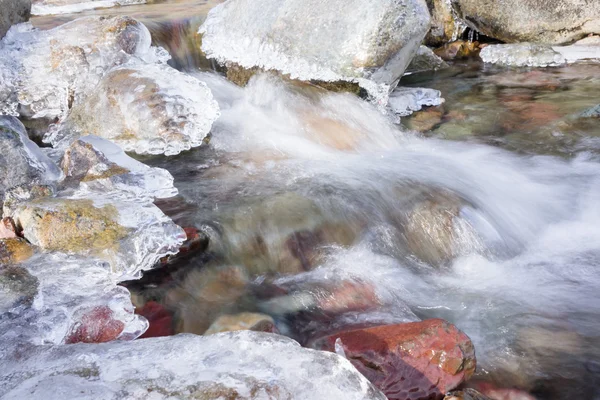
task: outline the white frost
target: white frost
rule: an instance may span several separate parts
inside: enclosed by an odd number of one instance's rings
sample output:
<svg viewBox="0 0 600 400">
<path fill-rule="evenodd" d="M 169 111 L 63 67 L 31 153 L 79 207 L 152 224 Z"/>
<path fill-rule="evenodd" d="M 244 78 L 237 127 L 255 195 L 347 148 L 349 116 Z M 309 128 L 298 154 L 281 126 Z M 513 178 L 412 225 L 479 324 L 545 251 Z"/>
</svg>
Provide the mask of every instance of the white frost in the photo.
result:
<svg viewBox="0 0 600 400">
<path fill-rule="evenodd" d="M 147 0 L 91 0 L 87 1 L 77 0 L 38 0 L 34 0 L 31 11 L 33 15 L 51 15 L 72 13 L 76 13 L 99 8 L 107 8 L 117 6 L 122 6 L 138 4 L 145 4 Z"/>
</svg>

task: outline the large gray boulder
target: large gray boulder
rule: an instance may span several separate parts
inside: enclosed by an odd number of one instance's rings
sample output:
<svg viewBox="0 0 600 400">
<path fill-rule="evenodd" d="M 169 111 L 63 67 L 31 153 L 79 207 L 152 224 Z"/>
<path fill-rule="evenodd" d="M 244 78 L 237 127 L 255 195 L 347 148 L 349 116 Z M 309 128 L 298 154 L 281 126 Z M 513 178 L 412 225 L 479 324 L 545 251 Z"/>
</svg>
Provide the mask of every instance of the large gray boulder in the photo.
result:
<svg viewBox="0 0 600 400">
<path fill-rule="evenodd" d="M 0 39 L 2 39 L 10 27 L 15 24 L 28 21 L 31 13 L 31 6 L 32 8 L 31 0 L 0 0 Z"/>
<path fill-rule="evenodd" d="M 259 67 L 266 70 L 276 70 L 294 79 L 330 82 L 343 81 L 356 82 L 377 99 L 385 101 L 390 87 L 395 84 L 410 62 L 429 29 L 430 15 L 424 0 L 328 0 L 230 0 L 212 9 L 200 30 L 203 36 L 202 49 L 207 56 L 225 64 L 233 63 L 246 68 Z"/>
<path fill-rule="evenodd" d="M 452 0 L 459 18 L 463 19 L 469 26 L 486 35 L 507 42 L 529 42 L 555 44 L 559 44 L 571 42 L 591 33 L 600 33 L 600 1 L 596 0 Z"/>
</svg>

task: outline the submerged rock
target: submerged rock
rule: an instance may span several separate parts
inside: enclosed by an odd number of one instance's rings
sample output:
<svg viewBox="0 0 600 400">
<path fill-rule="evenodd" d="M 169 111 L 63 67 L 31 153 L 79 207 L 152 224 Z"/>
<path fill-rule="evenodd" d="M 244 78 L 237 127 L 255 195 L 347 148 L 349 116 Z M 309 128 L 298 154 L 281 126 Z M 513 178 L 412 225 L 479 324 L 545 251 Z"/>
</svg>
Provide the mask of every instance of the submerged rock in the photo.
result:
<svg viewBox="0 0 600 400">
<path fill-rule="evenodd" d="M 0 95 L 0 113 L 8 114 L 30 119 L 42 119 L 56 122 L 64 119 L 72 106 L 82 100 L 96 85 L 101 77 L 110 69 L 125 62 L 135 56 L 149 57 L 151 39 L 150 34 L 144 25 L 130 17 L 84 17 L 47 31 L 36 30 L 28 24 L 11 30 L 3 40 L 0 49 Z"/>
<path fill-rule="evenodd" d="M 65 339 L 65 344 L 82 343 L 102 343 L 112 341 L 119 337 L 126 325 L 116 317 L 114 312 L 107 306 L 97 306 L 89 309 L 79 310 L 79 314 L 76 318 L 76 322 L 71 326 L 70 331 Z"/>
<path fill-rule="evenodd" d="M 211 129 L 212 124 L 219 115 L 219 108 L 210 91 L 203 82 L 163 64 L 143 64 L 138 66 L 125 66 L 111 71 L 101 81 L 90 96 L 74 107 L 66 122 L 46 138 L 51 144 L 61 146 L 80 136 L 92 134 L 112 141 L 125 150 L 143 154 L 160 154 L 173 155 L 201 145 Z"/>
<path fill-rule="evenodd" d="M 453 325 L 440 319 L 432 319 L 425 321 L 349 331 L 329 336 L 317 342 L 317 348 L 336 352 L 345 356 L 364 375 L 391 400 L 421 400 L 442 398 L 444 394 L 460 385 L 473 375 L 476 365 L 474 348 L 470 339 Z"/>
<path fill-rule="evenodd" d="M 28 21 L 31 13 L 31 6 L 32 8 L 31 0 L 0 0 L 0 39 L 2 39 L 10 27 L 15 24 Z"/>
<path fill-rule="evenodd" d="M 302 348 L 293 340 L 277 335 L 245 331 L 206 336 L 184 335 L 162 338 L 154 338 L 125 343 L 117 342 L 95 345 L 46 346 L 11 352 L 0 367 L 0 374 L 4 377 L 0 395 L 7 399 L 30 398 L 67 398 L 92 399 L 104 398 L 153 399 L 157 400 L 179 398 L 214 400 L 227 398 L 248 400 L 265 398 L 315 400 L 343 398 L 349 400 L 385 400 L 385 396 L 371 384 L 345 359 L 335 354 Z"/>
<path fill-rule="evenodd" d="M 149 325 L 148 330 L 139 338 L 170 336 L 174 334 L 173 323 L 173 315 L 165 307 L 158 303 L 153 301 L 150 301 L 142 307 L 136 310 L 136 314 L 143 316 L 148 320 Z"/>
<path fill-rule="evenodd" d="M 584 0 L 531 0 L 527 1 L 517 0 L 507 0 L 500 2 L 496 0 L 454 0 L 454 6 L 460 18 L 473 29 L 486 35 L 500 40 L 504 42 L 530 42 L 554 44 L 567 43 L 581 38 L 591 33 L 600 33 L 600 2 Z"/>
<path fill-rule="evenodd" d="M 235 63 L 247 69 L 259 67 L 265 70 L 273 69 L 289 75 L 292 79 L 332 82 L 341 81 L 357 82 L 377 100 L 385 102 L 390 86 L 397 82 L 415 54 L 429 27 L 429 14 L 424 0 L 379 0 L 367 3 L 354 0 L 350 2 L 338 0 L 331 1 L 265 0 L 258 1 L 242 0 L 230 0 L 212 9 L 199 32 L 203 34 L 202 49 L 206 55 L 224 64 Z M 340 14 L 343 9 L 354 12 Z"/>
<path fill-rule="evenodd" d="M 40 150 L 37 145 L 28 138 L 24 127 L 16 118 L 9 116 L 0 116 L 0 203 L 3 201 L 5 192 L 9 189 L 16 186 L 24 184 L 41 183 L 55 181 L 59 179 L 61 175 L 60 171 L 56 165 L 45 155 Z"/>
<path fill-rule="evenodd" d="M 266 323 L 274 324 L 273 319 L 268 315 L 256 313 L 246 312 L 232 315 L 223 315 L 213 322 L 209 328 L 203 335 L 210 335 L 223 332 L 246 330 L 257 330 L 253 328 L 258 325 L 262 326 Z"/>
</svg>

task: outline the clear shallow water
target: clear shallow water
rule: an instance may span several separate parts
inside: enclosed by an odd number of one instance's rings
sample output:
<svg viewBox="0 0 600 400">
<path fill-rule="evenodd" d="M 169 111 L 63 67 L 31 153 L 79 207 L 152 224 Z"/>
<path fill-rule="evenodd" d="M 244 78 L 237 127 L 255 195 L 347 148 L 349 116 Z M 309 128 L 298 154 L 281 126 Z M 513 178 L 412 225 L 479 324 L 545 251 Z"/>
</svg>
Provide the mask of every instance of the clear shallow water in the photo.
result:
<svg viewBox="0 0 600 400">
<path fill-rule="evenodd" d="M 447 100 L 433 129 L 421 134 L 401 128 L 366 102 L 350 95 L 328 93 L 263 76 L 255 79 L 244 90 L 225 81 L 189 44 L 190 23 L 179 23 L 207 11 L 207 3 L 179 2 L 114 9 L 140 17 L 156 35 L 154 39 L 177 55 L 175 65 L 207 81 L 222 110 L 209 145 L 175 157 L 146 158 L 143 162 L 170 170 L 181 195 L 158 205 L 180 225 L 200 227 L 211 239 L 206 255 L 178 262 L 169 282 L 157 288 L 154 281 L 135 294 L 165 302 L 180 320 L 200 318 L 211 307 L 218 314 L 242 310 L 263 311 L 273 316 L 282 332 L 306 342 L 321 332 L 342 327 L 397 322 L 434 317 L 444 317 L 466 332 L 476 344 L 480 378 L 525 389 L 544 399 L 599 398 L 600 364 L 600 158 L 598 154 L 598 120 L 582 120 L 578 114 L 599 102 L 600 67 L 593 65 L 544 70 L 502 70 L 462 64 L 442 73 L 409 76 L 403 84 L 439 88 Z M 253 289 L 216 303 L 206 301 L 204 271 L 218 271 L 238 265 Z M 451 245 L 437 252 L 423 230 L 444 231 L 436 239 L 452 238 Z M 73 16 L 36 18 L 33 24 L 51 24 Z M 309 305 L 324 289 L 328 301 Z M 232 287 L 231 273 L 215 280 Z M 193 331 L 194 324 L 179 323 L 178 331 Z"/>
</svg>

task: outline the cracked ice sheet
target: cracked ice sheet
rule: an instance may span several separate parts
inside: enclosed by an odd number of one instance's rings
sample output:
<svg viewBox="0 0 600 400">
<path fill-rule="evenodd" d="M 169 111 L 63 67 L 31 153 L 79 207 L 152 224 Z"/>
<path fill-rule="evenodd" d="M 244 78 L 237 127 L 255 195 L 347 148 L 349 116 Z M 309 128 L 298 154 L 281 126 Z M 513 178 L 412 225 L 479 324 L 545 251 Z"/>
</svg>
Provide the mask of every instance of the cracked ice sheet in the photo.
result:
<svg viewBox="0 0 600 400">
<path fill-rule="evenodd" d="M 145 4 L 147 0 L 92 0 L 88 1 L 74 0 L 34 0 L 32 7 L 32 15 L 51 15 L 72 13 L 76 13 L 99 8 L 108 8 L 116 6 L 122 6 L 140 4 Z"/>
<path fill-rule="evenodd" d="M 311 400 L 333 399 L 356 400 L 385 400 L 385 396 L 371 384 L 345 359 L 336 354 L 303 348 L 296 342 L 282 336 L 257 332 L 241 331 L 206 336 L 186 335 L 93 345 L 51 346 L 23 349 L 8 356 L 0 366 L 0 395 L 5 399 L 41 398 L 62 400 L 66 398 L 90 399 L 145 399 L 200 398 L 213 400 L 232 397 L 243 399 L 276 398 Z"/>
</svg>

